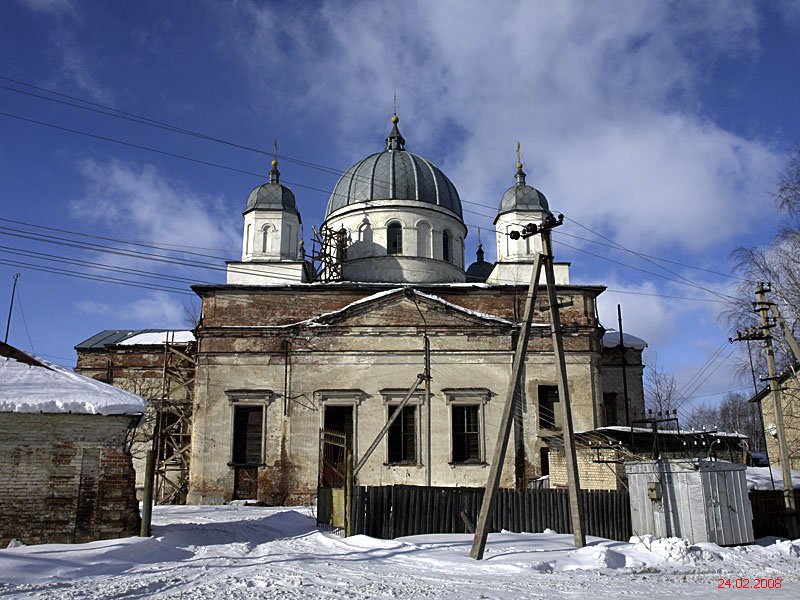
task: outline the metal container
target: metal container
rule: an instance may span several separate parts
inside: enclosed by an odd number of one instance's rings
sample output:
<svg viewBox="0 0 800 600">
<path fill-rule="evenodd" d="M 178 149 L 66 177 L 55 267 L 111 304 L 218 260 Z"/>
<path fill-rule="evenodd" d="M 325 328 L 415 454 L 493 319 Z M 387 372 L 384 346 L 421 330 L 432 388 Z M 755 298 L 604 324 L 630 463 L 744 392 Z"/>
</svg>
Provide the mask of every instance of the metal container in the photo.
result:
<svg viewBox="0 0 800 600">
<path fill-rule="evenodd" d="M 747 489 L 744 465 L 718 461 L 691 459 L 670 459 L 626 463 L 625 468 L 629 483 L 633 535 L 651 534 L 657 537 L 678 537 L 688 539 L 690 543 L 711 542 L 721 545 L 739 545 L 753 542 L 752 511 Z"/>
</svg>

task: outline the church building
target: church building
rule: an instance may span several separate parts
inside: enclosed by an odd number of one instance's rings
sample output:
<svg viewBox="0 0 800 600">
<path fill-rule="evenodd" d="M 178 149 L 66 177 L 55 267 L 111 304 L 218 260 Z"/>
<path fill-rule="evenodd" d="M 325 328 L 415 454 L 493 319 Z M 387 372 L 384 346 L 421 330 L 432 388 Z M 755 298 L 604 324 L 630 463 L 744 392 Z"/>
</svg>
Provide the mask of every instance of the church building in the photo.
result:
<svg viewBox="0 0 800 600">
<path fill-rule="evenodd" d="M 538 236 L 514 240 L 507 234 L 551 214 L 544 194 L 527 183 L 523 165 L 518 161 L 512 187 L 497 193 L 496 239 L 497 263 L 486 262 L 480 244 L 473 264 L 465 264 L 466 229 L 458 189 L 432 161 L 408 151 L 395 114 L 385 148 L 362 159 L 345 171 L 331 193 L 312 257 L 307 256 L 301 238 L 301 207 L 290 188 L 281 183 L 277 160 L 273 161 L 268 181 L 251 191 L 244 208 L 241 260 L 228 263 L 226 284 L 192 286 L 203 302 L 197 330 L 188 503 L 211 504 L 244 498 L 272 504 L 312 502 L 320 467 L 320 429 L 340 431 L 349 439 L 357 463 L 425 368 L 425 347 L 429 344 L 431 381 L 428 395 L 420 386 L 358 473 L 357 485 L 485 486 L 510 377 L 514 349 L 535 254 L 542 249 Z M 597 298 L 605 288 L 599 285 L 571 285 L 567 262 L 555 266 L 575 431 L 626 423 L 619 357 L 603 345 L 605 332 L 597 317 Z M 561 414 L 545 293 L 539 293 L 512 434 L 501 483 L 504 487 L 525 487 L 550 469 L 546 439 L 561 431 Z M 641 347 L 628 354 L 630 411 L 643 411 Z"/>
</svg>

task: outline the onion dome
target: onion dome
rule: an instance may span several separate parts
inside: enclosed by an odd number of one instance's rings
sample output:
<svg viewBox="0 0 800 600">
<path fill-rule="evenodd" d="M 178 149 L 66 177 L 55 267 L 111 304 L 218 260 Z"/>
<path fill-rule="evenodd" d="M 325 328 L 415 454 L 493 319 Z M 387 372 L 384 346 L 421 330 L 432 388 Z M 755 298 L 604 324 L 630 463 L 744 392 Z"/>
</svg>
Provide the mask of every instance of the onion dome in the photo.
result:
<svg viewBox="0 0 800 600">
<path fill-rule="evenodd" d="M 405 151 L 405 141 L 397 126 L 399 119 L 395 113 L 392 118 L 393 127 L 386 141 L 386 150 L 370 155 L 350 167 L 338 181 L 330 197 L 326 211 L 326 218 L 336 211 L 349 206 L 379 200 L 410 200 L 428 203 L 452 212 L 462 221 L 462 211 L 460 198 L 454 185 L 442 171 L 424 157 Z"/>
<path fill-rule="evenodd" d="M 297 209 L 295 197 L 292 190 L 279 182 L 280 174 L 277 168 L 278 164 L 277 157 L 271 163 L 271 169 L 269 172 L 269 181 L 253 189 L 250 193 L 247 200 L 245 214 L 253 210 L 276 210 L 289 212 L 297 215 L 299 221 L 300 215 Z"/>
<path fill-rule="evenodd" d="M 485 282 L 491 273 L 494 267 L 493 263 L 486 262 L 484 259 L 484 252 L 482 248 L 482 244 L 479 241 L 476 254 L 478 260 L 470 265 L 466 272 L 466 282 Z"/>
<path fill-rule="evenodd" d="M 505 213 L 515 211 L 550 211 L 547 200 L 543 193 L 531 186 L 526 184 L 526 175 L 522 168 L 522 164 L 519 160 L 516 165 L 517 169 L 516 176 L 516 184 L 506 190 L 502 197 L 498 210 L 498 216 Z"/>
</svg>

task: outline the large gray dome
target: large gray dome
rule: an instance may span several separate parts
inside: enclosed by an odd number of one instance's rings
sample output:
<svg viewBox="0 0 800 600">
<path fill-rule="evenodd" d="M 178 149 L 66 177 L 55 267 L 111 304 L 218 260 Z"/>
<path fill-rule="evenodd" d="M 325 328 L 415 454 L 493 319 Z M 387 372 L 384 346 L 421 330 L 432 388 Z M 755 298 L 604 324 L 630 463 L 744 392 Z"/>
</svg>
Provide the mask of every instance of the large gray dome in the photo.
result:
<svg viewBox="0 0 800 600">
<path fill-rule="evenodd" d="M 350 167 L 338 181 L 330 197 L 326 211 L 326 218 L 339 209 L 360 203 L 376 200 L 413 200 L 429 203 L 451 211 L 462 220 L 462 211 L 460 199 L 456 188 L 442 171 L 425 158 L 404 150 L 404 140 L 398 131 L 396 115 L 393 119 L 394 126 L 387 140 L 387 149 L 382 152 L 371 155 Z"/>
<path fill-rule="evenodd" d="M 518 168 L 516 176 L 516 184 L 505 191 L 501 199 L 498 211 L 498 216 L 504 213 L 514 211 L 549 211 L 548 203 L 544 194 L 535 188 L 525 183 L 525 174 L 522 170 L 521 164 L 518 164 Z"/>
<path fill-rule="evenodd" d="M 290 212 L 296 214 L 300 220 L 300 215 L 297 209 L 295 197 L 291 189 L 279 183 L 279 173 L 277 169 L 277 161 L 273 161 L 272 169 L 270 172 L 270 181 L 255 188 L 251 191 L 248 197 L 244 213 L 257 209 L 262 210 L 278 210 Z"/>
</svg>

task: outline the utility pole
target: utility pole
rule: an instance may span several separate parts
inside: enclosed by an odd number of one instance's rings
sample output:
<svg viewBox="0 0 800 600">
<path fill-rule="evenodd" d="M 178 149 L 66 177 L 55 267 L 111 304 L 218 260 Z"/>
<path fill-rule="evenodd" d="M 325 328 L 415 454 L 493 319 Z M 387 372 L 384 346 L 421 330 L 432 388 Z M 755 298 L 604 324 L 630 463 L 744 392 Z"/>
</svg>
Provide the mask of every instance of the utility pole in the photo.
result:
<svg viewBox="0 0 800 600">
<path fill-rule="evenodd" d="M 626 420 L 626 424 L 630 426 L 631 424 L 627 379 L 627 365 L 626 348 L 624 342 L 624 338 L 622 322 L 621 304 L 618 304 L 618 315 L 619 347 L 621 355 L 622 373 L 624 400 Z"/>
<path fill-rule="evenodd" d="M 571 406 L 566 367 L 558 302 L 556 293 L 551 238 L 551 227 L 542 231 L 543 252 L 545 256 L 545 268 L 547 289 L 550 307 L 552 339 L 558 365 L 558 392 L 563 411 L 563 440 L 566 460 L 571 518 L 575 546 L 580 548 L 586 546 L 583 517 L 579 500 L 580 487 L 577 463 L 571 410 Z M 563 223 L 563 216 L 560 216 L 558 224 Z"/>
<path fill-rule="evenodd" d="M 735 338 L 729 338 L 729 343 L 733 343 L 737 341 L 746 341 L 751 374 L 754 390 L 754 396 L 757 396 L 759 392 L 757 384 L 750 343 L 752 341 L 766 339 L 761 331 L 755 327 L 737 330 Z M 773 491 L 775 490 L 775 483 L 773 475 L 771 463 L 769 459 L 769 452 L 767 444 L 766 431 L 763 413 L 763 405 L 761 400 L 757 401 L 758 406 L 757 410 L 761 429 L 764 450 L 767 460 L 771 484 Z"/>
<path fill-rule="evenodd" d="M 554 346 L 559 366 L 558 375 L 560 399 L 565 406 L 570 400 L 566 389 L 566 374 L 558 313 L 558 301 L 556 296 L 550 242 L 550 230 L 563 224 L 563 214 L 558 219 L 548 214 L 541 225 L 529 224 L 520 232 L 511 232 L 510 237 L 516 239 L 542 233 L 543 253 L 536 255 L 529 283 L 521 329 L 519 333 L 499 431 L 470 554 L 472 558 L 479 560 L 483 558 L 488 534 L 488 525 L 503 467 L 510 434 L 514 406 L 517 401 L 521 375 L 526 356 L 533 314 L 533 309 L 541 271 L 544 264 L 549 298 Z M 577 546 L 582 547 L 585 543 L 577 496 L 571 492 L 577 489 L 577 469 L 569 472 L 571 501 L 574 496 L 573 529 Z M 565 448 L 570 445 L 572 453 L 570 465 L 575 466 L 570 409 L 565 407 Z"/>
<path fill-rule="evenodd" d="M 13 281 L 11 298 L 9 307 L 9 311 L 7 320 L 7 324 L 5 332 L 4 343 L 7 343 L 8 339 L 9 332 L 15 293 L 17 282 L 20 276 L 20 273 L 16 273 L 13 277 Z"/>
<path fill-rule="evenodd" d="M 785 430 L 782 402 L 770 330 L 774 325 L 769 323 L 770 304 L 766 299 L 766 293 L 770 291 L 768 286 L 763 283 L 759 283 L 756 292 L 757 301 L 755 305 L 755 311 L 759 314 L 761 322 L 761 332 L 764 336 L 768 373 L 768 378 L 773 401 L 783 482 L 784 497 L 787 514 L 787 524 L 790 534 L 794 537 L 796 512 L 791 474 L 791 467 Z"/>
</svg>

